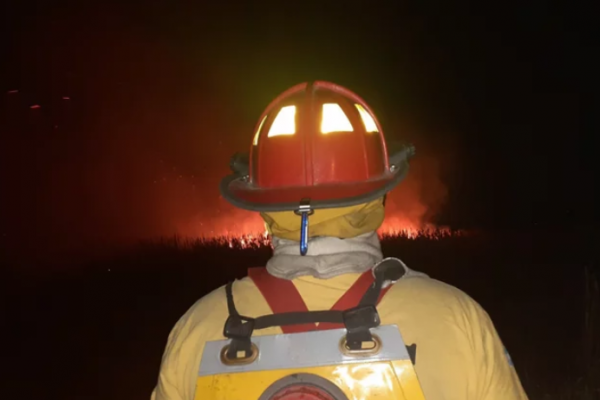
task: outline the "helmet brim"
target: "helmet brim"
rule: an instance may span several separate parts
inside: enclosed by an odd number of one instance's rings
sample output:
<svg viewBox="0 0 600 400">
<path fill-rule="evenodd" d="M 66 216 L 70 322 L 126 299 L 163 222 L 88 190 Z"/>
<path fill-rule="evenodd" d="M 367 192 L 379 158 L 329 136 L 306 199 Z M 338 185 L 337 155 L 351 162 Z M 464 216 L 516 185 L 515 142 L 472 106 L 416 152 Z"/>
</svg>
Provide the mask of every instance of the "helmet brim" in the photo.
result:
<svg viewBox="0 0 600 400">
<path fill-rule="evenodd" d="M 351 206 L 366 203 L 382 197 L 400 183 L 405 177 L 408 172 L 409 166 L 408 160 L 414 153 L 414 147 L 406 147 L 399 152 L 390 157 L 390 170 L 380 178 L 358 183 L 348 183 L 313 186 L 309 187 L 259 188 L 253 185 L 245 175 L 233 174 L 223 178 L 220 184 L 221 195 L 229 202 L 239 208 L 252 211 L 263 212 L 291 211 L 298 210 L 300 202 L 304 199 L 310 199 L 310 208 L 315 209 L 335 208 Z"/>
</svg>

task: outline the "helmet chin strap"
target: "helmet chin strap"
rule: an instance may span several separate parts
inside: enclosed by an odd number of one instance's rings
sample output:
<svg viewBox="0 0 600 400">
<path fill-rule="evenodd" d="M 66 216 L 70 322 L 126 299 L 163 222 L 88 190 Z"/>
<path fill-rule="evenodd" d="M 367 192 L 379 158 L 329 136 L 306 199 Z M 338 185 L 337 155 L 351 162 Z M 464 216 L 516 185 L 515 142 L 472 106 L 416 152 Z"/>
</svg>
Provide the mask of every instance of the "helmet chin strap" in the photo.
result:
<svg viewBox="0 0 600 400">
<path fill-rule="evenodd" d="M 301 215 L 301 226 L 300 249 L 300 253 L 303 257 L 307 254 L 308 248 L 308 217 L 314 213 L 314 209 L 311 208 L 310 203 L 310 199 L 303 199 L 300 203 L 298 209 L 294 211 L 296 215 Z"/>
</svg>

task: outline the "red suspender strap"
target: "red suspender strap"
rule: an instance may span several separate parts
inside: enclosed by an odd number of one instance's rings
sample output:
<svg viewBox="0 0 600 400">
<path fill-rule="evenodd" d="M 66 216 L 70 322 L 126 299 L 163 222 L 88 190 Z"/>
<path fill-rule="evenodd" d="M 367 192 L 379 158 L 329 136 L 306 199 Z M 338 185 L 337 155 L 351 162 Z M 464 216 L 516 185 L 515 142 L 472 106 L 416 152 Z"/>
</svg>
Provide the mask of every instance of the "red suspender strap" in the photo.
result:
<svg viewBox="0 0 600 400">
<path fill-rule="evenodd" d="M 308 309 L 304 301 L 292 281 L 278 278 L 271 275 L 267 272 L 266 268 L 249 268 L 248 274 L 260 291 L 274 314 L 288 312 L 306 312 Z M 316 328 L 316 324 L 300 324 L 296 325 L 281 326 L 283 333 L 294 333 L 310 331 Z"/>
<path fill-rule="evenodd" d="M 301 312 L 308 311 L 307 306 L 292 281 L 277 278 L 269 274 L 265 268 L 249 268 L 248 274 L 260 291 L 274 314 L 286 312 Z M 355 282 L 340 298 L 331 309 L 341 311 L 357 306 L 363 296 L 374 280 L 371 269 L 359 276 Z M 316 330 L 323 330 L 343 328 L 344 324 L 326 323 L 321 323 L 317 326 L 316 324 L 306 324 L 283 326 L 281 328 L 284 333 L 295 333 Z M 381 290 L 377 304 L 379 302 L 391 286 Z"/>
</svg>

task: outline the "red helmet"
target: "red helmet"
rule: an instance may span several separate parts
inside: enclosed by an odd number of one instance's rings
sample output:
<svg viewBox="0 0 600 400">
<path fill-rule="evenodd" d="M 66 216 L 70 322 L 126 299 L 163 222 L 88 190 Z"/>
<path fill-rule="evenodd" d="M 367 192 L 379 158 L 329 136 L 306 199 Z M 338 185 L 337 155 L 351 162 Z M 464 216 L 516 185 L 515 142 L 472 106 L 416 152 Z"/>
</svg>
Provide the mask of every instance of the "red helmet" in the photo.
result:
<svg viewBox="0 0 600 400">
<path fill-rule="evenodd" d="M 323 80 L 310 83 L 301 83 L 283 92 L 264 111 L 258 122 L 249 154 L 237 154 L 232 157 L 231 168 L 234 173 L 221 180 L 220 190 L 225 199 L 236 206 L 248 210 L 265 212 L 298 210 L 301 203 L 311 209 L 342 207 L 365 203 L 382 197 L 404 178 L 408 170 L 408 160 L 414 153 L 414 146 L 403 146 L 388 157 L 388 151 L 381 126 L 368 105 L 358 96 L 346 88 Z"/>
</svg>

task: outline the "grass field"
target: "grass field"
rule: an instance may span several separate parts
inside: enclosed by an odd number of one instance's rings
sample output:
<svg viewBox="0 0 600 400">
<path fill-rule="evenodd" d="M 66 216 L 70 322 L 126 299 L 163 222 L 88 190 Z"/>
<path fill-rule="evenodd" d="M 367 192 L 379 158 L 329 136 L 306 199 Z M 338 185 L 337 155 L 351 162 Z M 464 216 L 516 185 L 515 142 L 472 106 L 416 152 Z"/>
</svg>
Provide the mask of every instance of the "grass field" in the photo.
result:
<svg viewBox="0 0 600 400">
<path fill-rule="evenodd" d="M 243 277 L 248 267 L 264 265 L 270 254 L 269 246 L 229 241 L 186 241 L 172 238 L 145 243 L 116 255 L 68 269 L 34 277 L 9 266 L 4 271 L 1 287 L 3 295 L 2 310 L 6 349 L 2 358 L 9 371 L 4 385 L 2 398 L 147 400 L 155 383 L 161 357 L 168 333 L 179 317 L 202 295 L 232 279 Z M 382 243 L 385 255 L 400 257 L 412 268 L 458 287 L 473 297 L 488 311 L 509 351 L 531 399 L 600 399 L 600 319 L 599 266 L 594 246 L 598 238 L 582 233 L 505 233 L 450 235 L 433 239 L 427 236 L 414 239 L 386 237 Z"/>
</svg>

